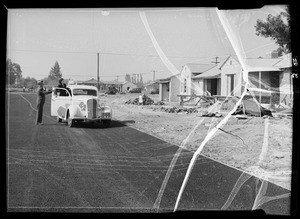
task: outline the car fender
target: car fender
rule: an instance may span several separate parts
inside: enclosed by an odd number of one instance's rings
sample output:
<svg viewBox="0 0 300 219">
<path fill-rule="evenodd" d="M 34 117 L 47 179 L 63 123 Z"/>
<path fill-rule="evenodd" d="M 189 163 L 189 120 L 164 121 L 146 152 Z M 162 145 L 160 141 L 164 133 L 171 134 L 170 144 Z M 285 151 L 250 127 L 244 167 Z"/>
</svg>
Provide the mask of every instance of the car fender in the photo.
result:
<svg viewBox="0 0 300 219">
<path fill-rule="evenodd" d="M 69 118 L 73 118 L 77 116 L 76 115 L 78 114 L 78 106 L 74 105 L 70 105 L 68 108 Z"/>
</svg>

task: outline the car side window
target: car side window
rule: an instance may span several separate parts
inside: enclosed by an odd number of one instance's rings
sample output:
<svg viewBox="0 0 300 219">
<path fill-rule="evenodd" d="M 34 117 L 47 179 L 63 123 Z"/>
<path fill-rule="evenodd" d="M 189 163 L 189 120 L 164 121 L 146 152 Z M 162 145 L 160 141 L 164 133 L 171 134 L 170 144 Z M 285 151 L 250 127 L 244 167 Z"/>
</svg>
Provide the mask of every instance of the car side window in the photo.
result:
<svg viewBox="0 0 300 219">
<path fill-rule="evenodd" d="M 61 97 L 66 97 L 70 96 L 69 92 L 65 89 L 61 88 L 56 88 L 54 92 L 54 94 L 57 98 L 58 96 Z"/>
</svg>

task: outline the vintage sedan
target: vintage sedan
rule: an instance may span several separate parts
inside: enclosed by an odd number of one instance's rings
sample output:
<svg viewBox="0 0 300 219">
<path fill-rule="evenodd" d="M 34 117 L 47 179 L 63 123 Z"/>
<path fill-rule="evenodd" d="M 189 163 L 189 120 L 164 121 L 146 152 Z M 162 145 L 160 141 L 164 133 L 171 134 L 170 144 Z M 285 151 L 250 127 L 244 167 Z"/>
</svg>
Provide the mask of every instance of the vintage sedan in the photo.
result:
<svg viewBox="0 0 300 219">
<path fill-rule="evenodd" d="M 74 126 L 75 122 L 90 122 L 102 124 L 106 128 L 110 126 L 111 121 L 112 117 L 112 110 L 110 107 L 100 103 L 98 96 L 98 92 L 97 88 L 93 86 L 83 85 L 71 85 L 66 88 L 68 89 L 62 88 L 54 87 L 52 91 L 51 104 L 51 116 L 56 116 L 58 122 L 66 121 L 70 127 Z"/>
</svg>

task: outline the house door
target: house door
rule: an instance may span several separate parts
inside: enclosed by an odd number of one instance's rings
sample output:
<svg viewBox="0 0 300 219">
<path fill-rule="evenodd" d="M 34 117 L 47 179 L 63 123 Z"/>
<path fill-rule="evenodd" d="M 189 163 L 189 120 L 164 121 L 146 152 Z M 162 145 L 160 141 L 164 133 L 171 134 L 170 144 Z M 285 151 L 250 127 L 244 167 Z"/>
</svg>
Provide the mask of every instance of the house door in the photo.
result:
<svg viewBox="0 0 300 219">
<path fill-rule="evenodd" d="M 217 95 L 218 93 L 218 79 L 206 79 L 205 81 L 206 87 L 206 91 L 207 91 L 212 95 Z"/>
<path fill-rule="evenodd" d="M 169 98 L 169 83 L 165 83 L 163 84 L 162 85 L 162 100 L 167 100 L 168 102 Z"/>
<path fill-rule="evenodd" d="M 217 85 L 218 87 L 217 79 L 212 79 L 210 80 L 211 82 L 211 92 L 210 90 L 211 95 L 217 95 Z"/>
</svg>

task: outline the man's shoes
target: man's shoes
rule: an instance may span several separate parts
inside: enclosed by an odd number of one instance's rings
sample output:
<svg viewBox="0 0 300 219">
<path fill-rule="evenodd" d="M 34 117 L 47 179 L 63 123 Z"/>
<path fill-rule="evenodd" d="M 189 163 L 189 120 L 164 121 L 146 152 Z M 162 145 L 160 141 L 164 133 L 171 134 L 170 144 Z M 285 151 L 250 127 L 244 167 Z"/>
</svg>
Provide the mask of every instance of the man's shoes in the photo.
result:
<svg viewBox="0 0 300 219">
<path fill-rule="evenodd" d="M 36 125 L 43 125 L 43 123 L 36 123 Z"/>
</svg>

